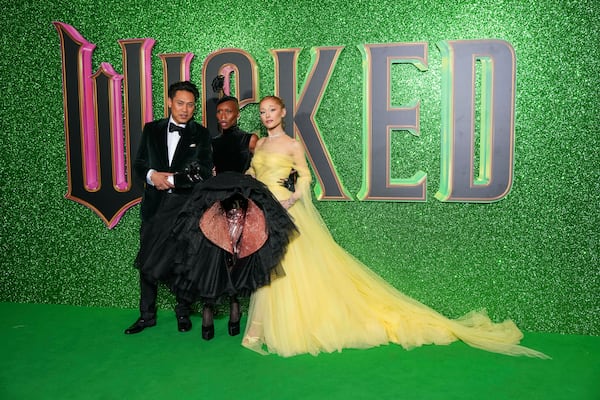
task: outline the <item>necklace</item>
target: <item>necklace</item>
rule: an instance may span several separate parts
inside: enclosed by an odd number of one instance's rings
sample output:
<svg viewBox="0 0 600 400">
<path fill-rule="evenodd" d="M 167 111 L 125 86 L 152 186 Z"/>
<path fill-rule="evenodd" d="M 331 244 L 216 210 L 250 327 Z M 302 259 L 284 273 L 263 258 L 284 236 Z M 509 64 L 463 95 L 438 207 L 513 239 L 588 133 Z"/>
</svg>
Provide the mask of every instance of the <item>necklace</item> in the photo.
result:
<svg viewBox="0 0 600 400">
<path fill-rule="evenodd" d="M 279 134 L 269 135 L 268 134 L 268 138 L 274 138 L 278 137 L 282 135 L 280 132 Z"/>
</svg>

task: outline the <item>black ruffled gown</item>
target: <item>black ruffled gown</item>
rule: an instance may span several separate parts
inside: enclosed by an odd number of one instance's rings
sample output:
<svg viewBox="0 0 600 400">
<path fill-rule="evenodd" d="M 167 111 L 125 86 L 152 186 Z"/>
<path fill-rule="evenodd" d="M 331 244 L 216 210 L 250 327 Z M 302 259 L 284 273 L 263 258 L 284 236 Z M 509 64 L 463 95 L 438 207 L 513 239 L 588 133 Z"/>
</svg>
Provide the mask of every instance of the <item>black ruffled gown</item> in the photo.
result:
<svg viewBox="0 0 600 400">
<path fill-rule="evenodd" d="M 213 157 L 217 175 L 196 186 L 190 199 L 180 212 L 168 235 L 163 235 L 163 240 L 156 244 L 146 259 L 144 270 L 154 278 L 165 282 L 176 295 L 191 302 L 199 300 L 213 302 L 223 297 L 236 296 L 246 296 L 260 287 L 269 284 L 272 278 L 285 274 L 280 265 L 290 239 L 297 232 L 293 220 L 265 185 L 252 177 L 241 173 L 249 167 L 252 154 L 247 150 L 251 135 L 235 128 L 213 139 Z M 227 218 L 227 211 L 232 203 L 243 204 L 245 210 L 242 223 L 235 227 L 237 241 L 233 243 L 231 225 Z"/>
</svg>

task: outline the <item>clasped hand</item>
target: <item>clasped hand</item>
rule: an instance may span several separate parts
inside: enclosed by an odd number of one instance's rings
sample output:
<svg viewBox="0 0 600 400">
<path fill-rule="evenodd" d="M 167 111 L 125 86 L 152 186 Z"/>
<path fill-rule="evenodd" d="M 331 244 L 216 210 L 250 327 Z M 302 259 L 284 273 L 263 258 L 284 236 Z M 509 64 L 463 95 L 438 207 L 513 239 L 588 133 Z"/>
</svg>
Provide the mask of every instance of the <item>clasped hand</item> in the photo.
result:
<svg viewBox="0 0 600 400">
<path fill-rule="evenodd" d="M 154 186 L 158 190 L 166 190 L 173 189 L 175 186 L 169 181 L 169 177 L 173 175 L 173 173 L 167 172 L 157 172 L 157 171 L 151 174 L 151 180 Z"/>
<path fill-rule="evenodd" d="M 281 204 L 286 210 L 290 208 L 294 205 L 295 201 L 295 200 L 292 196 L 285 200 L 280 201 Z"/>
</svg>

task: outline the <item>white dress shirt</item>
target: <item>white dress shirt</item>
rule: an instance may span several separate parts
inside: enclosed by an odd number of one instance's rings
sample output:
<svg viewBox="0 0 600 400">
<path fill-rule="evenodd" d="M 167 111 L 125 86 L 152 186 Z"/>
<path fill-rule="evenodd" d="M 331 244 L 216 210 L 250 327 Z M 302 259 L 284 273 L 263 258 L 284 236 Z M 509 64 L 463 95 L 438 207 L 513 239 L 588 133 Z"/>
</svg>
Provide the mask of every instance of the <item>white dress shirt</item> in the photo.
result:
<svg viewBox="0 0 600 400">
<path fill-rule="evenodd" d="M 170 116 L 167 126 L 167 143 L 168 157 L 169 165 L 171 165 L 173 157 L 180 139 L 180 135 L 178 131 L 169 132 L 169 126 L 171 122 L 176 125 L 184 128 L 186 124 L 177 124 Z M 150 169 L 147 174 L 147 184 L 153 185 L 151 178 L 152 174 L 156 171 L 154 169 Z M 169 175 L 168 180 L 171 184 L 174 184 L 174 177 Z"/>
</svg>

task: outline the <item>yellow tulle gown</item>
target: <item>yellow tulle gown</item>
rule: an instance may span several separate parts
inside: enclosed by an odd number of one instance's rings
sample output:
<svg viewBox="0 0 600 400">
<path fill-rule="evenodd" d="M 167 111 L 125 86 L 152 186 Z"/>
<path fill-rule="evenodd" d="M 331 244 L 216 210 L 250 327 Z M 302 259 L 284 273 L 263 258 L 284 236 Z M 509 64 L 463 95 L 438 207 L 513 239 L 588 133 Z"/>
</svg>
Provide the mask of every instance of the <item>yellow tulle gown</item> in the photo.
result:
<svg viewBox="0 0 600 400">
<path fill-rule="evenodd" d="M 300 199 L 289 210 L 300 233 L 290 243 L 281 265 L 286 275 L 259 289 L 251 296 L 246 328 L 242 344 L 246 347 L 262 354 L 275 353 L 285 357 L 301 354 L 340 351 L 345 348 L 368 348 L 390 343 L 396 343 L 407 349 L 427 344 L 445 345 L 458 340 L 480 349 L 512 355 L 523 355 L 546 358 L 544 354 L 517 344 L 524 335 L 511 320 L 493 324 L 484 312 L 472 312 L 457 320 L 448 319 L 434 310 L 403 294 L 381 278 L 337 244 L 312 203 L 310 193 L 310 175 L 306 165 L 295 165 L 291 156 L 256 148 L 251 170 L 257 179 L 265 183 L 279 200 L 290 198 L 290 192 L 279 184 L 279 180 L 288 176 L 292 167 L 298 171 L 299 177 L 296 190 L 302 192 Z"/>
</svg>

